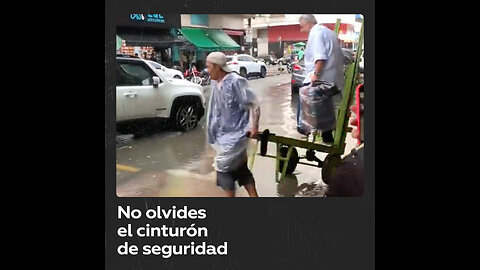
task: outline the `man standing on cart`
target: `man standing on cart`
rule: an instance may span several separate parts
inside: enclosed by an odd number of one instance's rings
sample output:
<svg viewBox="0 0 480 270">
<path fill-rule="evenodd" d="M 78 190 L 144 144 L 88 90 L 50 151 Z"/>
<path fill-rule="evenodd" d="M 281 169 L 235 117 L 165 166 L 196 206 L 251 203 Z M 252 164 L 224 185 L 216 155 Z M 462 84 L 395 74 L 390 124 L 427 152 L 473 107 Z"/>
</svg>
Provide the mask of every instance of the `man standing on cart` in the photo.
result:
<svg viewBox="0 0 480 270">
<path fill-rule="evenodd" d="M 217 173 L 217 185 L 223 188 L 227 197 L 235 197 L 235 181 L 246 189 L 250 197 L 258 197 L 253 176 L 247 165 L 247 155 L 248 135 L 255 138 L 258 134 L 258 125 L 260 114 L 260 110 L 259 103 L 254 93 L 248 89 L 248 84 L 247 80 L 231 70 L 227 65 L 227 60 L 225 54 L 218 52 L 212 52 L 206 57 L 207 66 L 207 70 L 211 78 L 211 92 L 207 120 L 207 135 L 209 144 L 215 149 L 216 153 L 214 164 L 215 169 Z"/>
<path fill-rule="evenodd" d="M 342 92 L 344 86 L 343 61 L 344 57 L 335 32 L 322 25 L 317 24 L 316 18 L 311 14 L 304 14 L 299 19 L 301 32 L 309 32 L 308 40 L 304 55 L 305 61 L 305 67 L 307 74 L 303 84 L 305 86 L 314 81 L 320 80 L 332 83 Z M 322 131 L 322 138 L 324 143 L 333 143 L 334 140 L 332 130 Z M 299 120 L 300 114 L 300 100 L 297 111 L 297 126 L 300 126 Z M 339 103 L 341 99 L 341 94 L 334 97 L 335 103 Z M 328 118 L 332 116 L 324 116 Z"/>
</svg>

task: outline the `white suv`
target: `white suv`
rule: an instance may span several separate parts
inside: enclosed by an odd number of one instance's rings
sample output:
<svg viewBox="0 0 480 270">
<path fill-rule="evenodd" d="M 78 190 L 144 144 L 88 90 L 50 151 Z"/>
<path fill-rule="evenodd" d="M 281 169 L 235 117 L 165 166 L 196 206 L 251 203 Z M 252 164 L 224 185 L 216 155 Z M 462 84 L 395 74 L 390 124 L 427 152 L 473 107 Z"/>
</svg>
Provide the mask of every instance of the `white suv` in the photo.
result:
<svg viewBox="0 0 480 270">
<path fill-rule="evenodd" d="M 154 68 L 141 59 L 122 56 L 117 56 L 116 61 L 116 74 L 117 78 L 116 95 L 116 112 L 117 130 L 122 133 L 141 133 L 141 129 L 136 126 L 136 124 L 145 122 L 145 120 L 169 120 L 167 121 L 156 121 L 156 123 L 170 123 L 179 130 L 183 131 L 187 131 L 196 127 L 199 121 L 205 112 L 205 100 L 202 87 L 198 85 L 185 80 L 166 78 L 162 72 Z"/>
<path fill-rule="evenodd" d="M 156 62 L 149 60 L 144 60 L 154 68 L 162 72 L 163 75 L 168 78 L 183 79 L 184 79 L 184 77 L 181 71 L 174 69 L 168 68 Z"/>
<path fill-rule="evenodd" d="M 265 63 L 261 62 L 249 55 L 245 54 L 237 54 L 233 55 L 227 56 L 227 65 L 233 70 L 245 78 L 249 76 L 259 76 L 263 78 L 266 76 L 267 70 Z"/>
</svg>

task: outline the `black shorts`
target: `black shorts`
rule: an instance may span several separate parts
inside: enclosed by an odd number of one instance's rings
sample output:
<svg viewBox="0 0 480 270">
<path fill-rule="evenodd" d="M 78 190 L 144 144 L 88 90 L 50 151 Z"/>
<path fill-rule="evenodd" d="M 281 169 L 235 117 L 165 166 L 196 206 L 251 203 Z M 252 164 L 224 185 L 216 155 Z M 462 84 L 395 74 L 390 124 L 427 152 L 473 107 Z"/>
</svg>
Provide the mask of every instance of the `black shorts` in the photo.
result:
<svg viewBox="0 0 480 270">
<path fill-rule="evenodd" d="M 225 190 L 235 190 L 235 181 L 238 181 L 239 186 L 250 184 L 254 184 L 255 182 L 253 176 L 251 172 L 247 166 L 247 161 L 241 167 L 234 171 L 224 172 L 217 172 L 217 186 L 221 187 Z"/>
</svg>

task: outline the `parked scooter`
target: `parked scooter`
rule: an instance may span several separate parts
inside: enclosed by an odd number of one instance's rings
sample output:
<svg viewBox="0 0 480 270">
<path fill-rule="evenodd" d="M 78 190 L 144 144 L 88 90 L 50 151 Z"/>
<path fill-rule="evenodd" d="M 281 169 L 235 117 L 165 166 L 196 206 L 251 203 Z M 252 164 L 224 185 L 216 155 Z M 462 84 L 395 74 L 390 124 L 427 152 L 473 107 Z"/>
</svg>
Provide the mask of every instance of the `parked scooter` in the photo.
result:
<svg viewBox="0 0 480 270">
<path fill-rule="evenodd" d="M 201 76 L 201 72 L 199 72 L 195 66 L 195 65 L 192 64 L 184 73 L 184 77 L 185 79 L 197 84 L 201 85 L 203 80 L 202 80 Z"/>
<path fill-rule="evenodd" d="M 288 61 L 287 67 L 287 71 L 288 73 L 292 73 L 292 67 L 293 65 L 291 60 L 289 63 Z"/>
<path fill-rule="evenodd" d="M 202 85 L 209 85 L 211 83 L 211 79 L 209 74 L 207 70 L 207 68 L 205 68 L 202 73 L 201 75 L 202 79 Z"/>
</svg>

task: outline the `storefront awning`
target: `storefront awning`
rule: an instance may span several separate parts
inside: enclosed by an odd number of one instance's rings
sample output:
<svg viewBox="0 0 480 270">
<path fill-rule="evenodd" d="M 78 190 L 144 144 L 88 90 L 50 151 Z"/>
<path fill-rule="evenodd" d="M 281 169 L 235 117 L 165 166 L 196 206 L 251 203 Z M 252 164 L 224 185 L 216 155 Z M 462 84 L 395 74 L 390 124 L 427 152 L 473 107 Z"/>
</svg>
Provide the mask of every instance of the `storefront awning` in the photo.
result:
<svg viewBox="0 0 480 270">
<path fill-rule="evenodd" d="M 129 32 L 118 32 L 117 35 L 121 37 L 125 42 L 127 46 L 149 46 L 168 47 L 176 43 L 179 44 L 186 41 L 180 38 L 175 38 L 171 36 L 158 34 L 154 33 Z"/>
<path fill-rule="evenodd" d="M 223 29 L 223 30 L 227 35 L 236 36 L 243 36 L 245 35 L 243 31 L 235 30 L 231 30 Z"/>
<path fill-rule="evenodd" d="M 198 28 L 182 28 L 178 30 L 181 32 L 183 36 L 200 50 L 209 51 L 217 51 L 221 50 L 219 46 L 211 39 L 210 39 L 202 29 Z"/>
<path fill-rule="evenodd" d="M 238 44 L 230 37 L 224 32 L 222 30 L 214 29 L 203 29 L 203 30 L 208 36 L 210 38 L 216 43 L 220 46 L 221 50 L 236 50 L 240 49 L 240 45 Z"/>
</svg>

